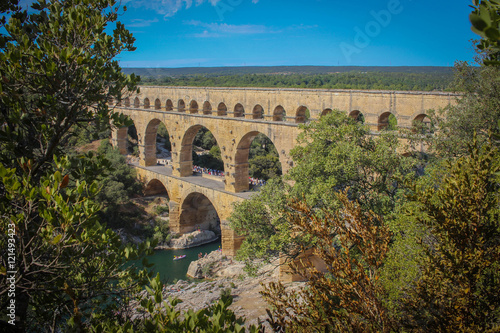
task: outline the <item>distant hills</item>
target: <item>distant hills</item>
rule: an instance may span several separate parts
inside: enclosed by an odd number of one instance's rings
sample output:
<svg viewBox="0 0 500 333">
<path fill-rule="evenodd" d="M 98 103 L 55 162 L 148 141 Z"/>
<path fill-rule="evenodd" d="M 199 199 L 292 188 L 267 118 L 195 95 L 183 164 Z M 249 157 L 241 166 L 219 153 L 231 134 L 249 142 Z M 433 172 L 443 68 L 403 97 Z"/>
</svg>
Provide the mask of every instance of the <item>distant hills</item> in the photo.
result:
<svg viewBox="0 0 500 333">
<path fill-rule="evenodd" d="M 220 76 L 239 75 L 258 74 L 277 75 L 295 74 L 316 75 L 355 72 L 368 72 L 391 73 L 431 74 L 439 74 L 452 75 L 453 71 L 453 67 L 415 66 L 313 66 L 249 66 L 247 67 L 197 67 L 175 68 L 123 68 L 123 72 L 127 74 L 134 74 L 143 77 L 159 78 L 164 77 L 199 76 Z"/>
</svg>

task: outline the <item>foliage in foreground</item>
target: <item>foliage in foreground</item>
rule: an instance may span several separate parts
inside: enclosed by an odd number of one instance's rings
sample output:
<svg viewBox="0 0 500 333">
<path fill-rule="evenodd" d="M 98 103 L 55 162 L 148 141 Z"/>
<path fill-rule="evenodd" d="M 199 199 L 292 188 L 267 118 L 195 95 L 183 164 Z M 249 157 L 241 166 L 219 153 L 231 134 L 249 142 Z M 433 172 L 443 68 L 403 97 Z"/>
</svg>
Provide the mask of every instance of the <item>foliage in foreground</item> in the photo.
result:
<svg viewBox="0 0 500 333">
<path fill-rule="evenodd" d="M 458 62 L 455 67 L 456 73 L 454 85 L 456 89 L 463 90 L 463 95 L 457 100 L 455 104 L 435 113 L 433 118 L 438 130 L 435 135 L 428 138 L 429 147 L 440 157 L 458 157 L 469 154 L 468 147 L 475 134 L 481 144 L 488 140 L 488 132 L 500 130 L 498 123 L 500 119 L 500 96 L 498 92 L 500 88 L 500 67 L 486 66 L 476 67 L 464 62 Z"/>
<path fill-rule="evenodd" d="M 123 51 L 134 50 L 132 35 L 118 22 L 119 6 L 114 0 L 42 0 L 34 3 L 29 13 L 14 8 L 12 15 L 2 11 L 0 42 L 0 172 L 1 239 L 0 248 L 7 249 L 7 243 L 11 244 L 15 259 L 14 267 L 16 284 L 15 298 L 16 306 L 15 328 L 19 331 L 31 331 L 82 330 L 91 314 L 97 311 L 109 315 L 146 281 L 147 273 L 134 267 L 122 268 L 125 262 L 151 252 L 149 242 L 135 248 L 122 244 L 118 236 L 98 222 L 97 214 L 101 207 L 95 201 L 99 187 L 95 176 L 109 165 L 105 158 L 88 154 L 66 156 L 71 139 L 80 128 L 92 125 L 109 129 L 112 124 L 120 126 L 129 124 L 125 118 L 107 106 L 108 99 L 119 100 L 123 91 L 136 91 L 137 78 L 123 74 L 114 58 Z M 0 294 L 2 320 L 6 320 L 5 310 L 12 297 L 8 295 L 10 286 L 3 282 L 10 267 L 6 256 L 2 255 Z"/>
<path fill-rule="evenodd" d="M 147 293 L 144 293 L 139 305 L 133 310 L 140 314 L 135 320 L 120 321 L 119 319 L 102 317 L 94 317 L 92 320 L 93 324 L 91 332 L 104 332 L 108 333 L 131 332 L 170 333 L 186 332 L 199 333 L 254 333 L 263 332 L 262 326 L 251 325 L 247 330 L 244 326 L 245 320 L 236 316 L 233 311 L 228 309 L 232 302 L 232 297 L 223 295 L 219 301 L 206 308 L 200 310 L 196 312 L 189 310 L 182 315 L 175 307 L 181 301 L 170 298 L 168 302 L 164 300 L 162 293 L 163 291 L 163 285 L 158 274 L 154 279 L 150 280 L 149 287 L 146 287 Z"/>
<path fill-rule="evenodd" d="M 272 308 L 271 317 L 276 329 L 298 332 L 325 331 L 358 332 L 388 332 L 402 330 L 416 332 L 481 332 L 498 330 L 500 322 L 500 154 L 491 142 L 479 148 L 476 140 L 470 150 L 470 155 L 448 163 L 442 170 L 439 178 L 433 178 L 433 184 L 424 179 L 411 186 L 413 192 L 407 196 L 408 203 L 406 215 L 421 231 L 420 245 L 422 249 L 418 254 L 416 279 L 407 281 L 397 299 L 391 299 L 391 286 L 385 278 L 384 266 L 391 263 L 390 253 L 401 249 L 390 247 L 393 238 L 387 226 L 377 217 L 365 212 L 343 194 L 338 194 L 344 208 L 334 214 L 321 212 L 311 208 L 304 201 L 292 202 L 287 219 L 294 231 L 314 236 L 316 240 L 312 253 L 324 261 L 326 270 L 320 271 L 308 258 L 301 264 L 292 264 L 292 271 L 307 278 L 307 286 L 297 291 L 288 291 L 282 284 L 270 284 L 263 293 Z M 302 247 L 303 252 L 310 249 Z"/>
<path fill-rule="evenodd" d="M 414 330 L 423 332 L 434 331 L 477 332 L 498 329 L 500 322 L 500 154 L 490 141 L 480 148 L 476 140 L 470 149 L 470 155 L 449 163 L 443 171 L 442 178 L 432 186 L 414 186 L 413 192 L 409 197 L 424 214 L 418 217 L 417 221 L 430 235 L 424 244 L 424 252 L 419 260 L 421 271 L 420 279 L 408 289 L 408 293 L 403 299 L 403 307 L 406 319 L 405 326 Z"/>
<path fill-rule="evenodd" d="M 15 283 L 16 314 L 20 320 L 15 326 L 31 330 L 40 325 L 48 330 L 53 330 L 57 327 L 64 327 L 64 322 L 68 319 L 68 325 L 81 329 L 86 318 L 90 317 L 97 307 L 104 313 L 110 313 L 121 305 L 128 294 L 139 291 L 139 286 L 146 282 L 147 271 L 137 271 L 134 265 L 124 270 L 123 265 L 129 260 L 137 259 L 142 255 L 151 253 L 150 243 L 146 242 L 137 248 L 123 245 L 117 235 L 98 222 L 99 205 L 89 198 L 96 195 L 98 188 L 96 181 L 90 184 L 77 180 L 74 186 L 69 186 L 68 159 L 55 160 L 57 168 L 54 173 L 43 177 L 39 182 L 30 177 L 33 166 L 31 161 L 22 162 L 23 174 L 18 176 L 15 169 L 8 169 L 0 165 L 0 174 L 3 194 L 0 200 L 0 211 L 2 211 L 2 248 L 7 248 L 8 234 L 14 231 Z M 2 273 L 6 278 L 11 267 L 7 256 L 1 256 Z M 2 286 L 1 300 L 3 305 L 9 302 L 7 283 Z"/>
<path fill-rule="evenodd" d="M 310 207 L 304 201 L 292 202 L 290 206 L 291 210 L 286 216 L 296 232 L 311 235 L 317 240 L 311 254 L 318 257 L 326 264 L 323 270 L 316 267 L 307 256 L 302 263 L 291 264 L 292 272 L 303 276 L 307 279 L 307 286 L 296 291 L 287 291 L 282 283 L 271 283 L 262 293 L 271 306 L 271 317 L 275 330 L 295 332 L 389 332 L 396 327 L 383 302 L 385 291 L 380 281 L 380 271 L 389 249 L 391 235 L 387 227 L 380 225 L 380 218 L 368 213 L 364 213 L 358 205 L 348 199 L 346 193 L 336 195 L 344 208 L 334 213 L 324 211 L 322 215 Z M 303 247 L 302 253 L 311 249 Z"/>
</svg>

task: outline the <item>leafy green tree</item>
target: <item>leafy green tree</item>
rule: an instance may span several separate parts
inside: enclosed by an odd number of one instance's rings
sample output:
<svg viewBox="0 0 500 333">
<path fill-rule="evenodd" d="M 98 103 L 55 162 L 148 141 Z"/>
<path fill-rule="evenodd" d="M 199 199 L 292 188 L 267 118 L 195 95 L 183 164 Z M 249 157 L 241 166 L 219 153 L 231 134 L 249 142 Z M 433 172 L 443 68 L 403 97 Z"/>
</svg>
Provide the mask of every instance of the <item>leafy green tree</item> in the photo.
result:
<svg viewBox="0 0 500 333">
<path fill-rule="evenodd" d="M 97 197 L 98 202 L 105 204 L 107 206 L 120 204 L 126 202 L 130 197 L 141 194 L 142 189 L 142 185 L 137 179 L 135 170 L 131 168 L 127 165 L 125 157 L 119 153 L 117 149 L 113 148 L 109 140 L 103 140 L 97 152 L 100 155 L 102 155 L 110 162 L 109 167 L 105 172 L 99 175 L 98 180 L 102 189 Z"/>
<path fill-rule="evenodd" d="M 249 152 L 249 176 L 266 181 L 277 176 L 282 176 L 282 171 L 281 164 L 279 160 L 279 155 L 272 141 L 264 134 L 260 133 L 254 139 L 251 144 Z"/>
<path fill-rule="evenodd" d="M 272 255 L 277 255 L 282 251 L 293 255 L 298 253 L 296 245 L 291 242 L 293 232 L 288 222 L 283 213 L 287 208 L 287 198 L 286 194 L 290 187 L 279 178 L 273 178 L 261 190 L 258 194 L 251 197 L 250 199 L 234 205 L 234 210 L 229 219 L 232 227 L 236 232 L 246 238 L 236 256 L 241 259 L 268 258 Z"/>
<path fill-rule="evenodd" d="M 418 164 L 416 159 L 409 157 L 405 157 L 400 154 L 401 144 L 396 133 L 384 133 L 377 137 L 372 136 L 367 126 L 349 117 L 344 112 L 334 111 L 317 121 L 302 127 L 303 131 L 299 136 L 297 146 L 291 151 L 295 166 L 291 169 L 289 178 L 295 182 L 291 194 L 297 198 L 304 196 L 308 204 L 314 207 L 336 208 L 335 193 L 349 188 L 349 197 L 359 202 L 364 209 L 370 210 L 382 216 L 389 214 L 393 211 L 402 185 L 395 179 L 402 178 L 411 178 L 415 176 L 415 169 Z"/>
<path fill-rule="evenodd" d="M 481 51 L 486 53 L 485 64 L 490 65 L 500 65 L 500 3 L 492 0 L 487 1 L 483 0 L 473 0 L 474 10 L 469 16 L 473 31 L 482 38 L 476 44 L 477 48 Z"/>
<path fill-rule="evenodd" d="M 0 244 L 3 248 L 7 248 L 7 244 L 14 244 L 12 253 L 15 259 L 14 263 L 2 255 L 0 271 L 4 278 L 15 278 L 15 297 L 9 296 L 7 283 L 2 283 L 0 297 L 4 310 L 11 299 L 15 299 L 16 311 L 15 324 L 19 331 L 31 331 L 42 327 L 48 331 L 67 325 L 77 330 L 83 328 L 85 320 L 98 308 L 102 313 L 110 313 L 123 303 L 128 294 L 139 291 L 138 287 L 145 282 L 146 272 L 137 272 L 135 267 L 123 268 L 123 264 L 130 259 L 137 259 L 139 254 L 150 250 L 147 242 L 136 249 L 122 244 L 118 236 L 98 222 L 99 205 L 89 198 L 97 196 L 98 186 L 97 181 L 90 184 L 77 180 L 74 186 L 69 186 L 69 169 L 72 163 L 66 158 L 56 159 L 53 173 L 47 173 L 38 181 L 33 180 L 31 173 L 33 166 L 31 160 L 20 162 L 24 173 L 18 176 L 19 170 L 0 165 L 0 173 L 3 194 L 0 200 L 2 238 Z M 15 269 L 15 273 L 7 272 Z"/>
<path fill-rule="evenodd" d="M 125 118 L 109 109 L 107 102 L 112 98 L 120 99 L 123 90 L 134 91 L 137 80 L 134 76 L 128 77 L 121 73 L 117 62 L 112 59 L 123 50 L 133 50 L 133 37 L 118 21 L 112 36 L 106 34 L 106 27 L 118 19 L 118 8 L 113 1 L 92 1 L 87 4 L 80 1 L 52 1 L 48 3 L 43 1 L 33 4 L 33 13 L 22 18 L 13 16 L 5 27 L 8 38 L 0 54 L 0 74 L 2 78 L 0 98 L 1 102 L 1 121 L 4 126 L 0 134 L 1 162 L 8 165 L 21 156 L 33 160 L 34 178 L 38 171 L 52 161 L 54 155 L 59 154 L 71 136 L 76 127 L 85 127 L 91 122 L 100 125 L 109 124 L 110 119 L 122 124 Z"/>
<path fill-rule="evenodd" d="M 437 128 L 436 135 L 428 140 L 432 150 L 440 156 L 451 157 L 461 156 L 468 153 L 468 146 L 476 132 L 480 142 L 487 142 L 488 131 L 497 131 L 500 118 L 500 99 L 497 92 L 500 87 L 500 67 L 489 66 L 475 67 L 463 62 L 456 64 L 455 88 L 464 92 L 455 105 L 449 107 L 436 113 L 435 121 Z"/>
<path fill-rule="evenodd" d="M 250 166 L 249 171 L 250 176 L 258 179 L 267 181 L 268 180 L 282 175 L 281 164 L 279 158 L 272 154 L 269 154 L 265 156 L 257 156 L 253 158 L 249 161 Z"/>
<path fill-rule="evenodd" d="M 14 239 L 16 294 L 16 328 L 20 331 L 31 330 L 82 330 L 93 312 L 111 313 L 113 308 L 125 302 L 127 294 L 136 290 L 145 280 L 145 272 L 137 274 L 134 266 L 124 270 L 123 265 L 128 260 L 150 250 L 148 243 L 135 248 L 124 246 L 116 235 L 98 222 L 99 205 L 95 203 L 98 186 L 96 176 L 99 170 L 106 167 L 105 158 L 82 154 L 77 157 L 64 157 L 70 140 L 78 130 L 91 124 L 101 128 L 109 127 L 111 122 L 118 126 L 127 125 L 126 118 L 108 107 L 109 100 L 120 100 L 123 91 L 136 91 L 137 78 L 123 75 L 114 57 L 122 51 L 134 49 L 132 35 L 117 21 L 119 8 L 114 0 L 54 0 L 48 1 L 35 2 L 30 13 L 14 12 L 1 37 L 0 68 L 0 174 L 1 235 L 0 248 L 5 249 L 9 240 Z M 0 283 L 0 296 L 3 312 L 9 299 L 7 283 Z M 3 280 L 9 267 L 6 256 L 2 256 L 0 268 Z M 8 232 L 14 224 L 15 236 L 10 237 Z M 109 36 L 109 25 L 115 23 L 116 27 Z"/>
</svg>

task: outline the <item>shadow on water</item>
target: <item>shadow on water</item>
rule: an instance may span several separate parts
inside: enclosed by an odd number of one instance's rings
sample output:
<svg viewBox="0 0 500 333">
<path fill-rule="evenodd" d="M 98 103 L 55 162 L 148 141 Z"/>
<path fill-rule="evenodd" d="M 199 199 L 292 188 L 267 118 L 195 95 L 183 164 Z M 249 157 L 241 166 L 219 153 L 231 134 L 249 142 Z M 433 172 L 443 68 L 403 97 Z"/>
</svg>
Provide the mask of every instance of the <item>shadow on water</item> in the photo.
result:
<svg viewBox="0 0 500 333">
<path fill-rule="evenodd" d="M 147 257 L 149 263 L 153 263 L 155 265 L 150 269 L 159 274 L 161 279 L 164 283 L 171 283 L 175 280 L 192 280 L 186 276 L 186 274 L 190 263 L 198 259 L 198 255 L 201 251 L 202 254 L 209 253 L 218 249 L 221 245 L 220 238 L 219 240 L 211 243 L 189 249 L 177 250 L 156 250 L 152 256 Z M 186 258 L 175 261 L 173 260 L 174 256 L 179 256 L 182 255 L 186 255 Z"/>
</svg>

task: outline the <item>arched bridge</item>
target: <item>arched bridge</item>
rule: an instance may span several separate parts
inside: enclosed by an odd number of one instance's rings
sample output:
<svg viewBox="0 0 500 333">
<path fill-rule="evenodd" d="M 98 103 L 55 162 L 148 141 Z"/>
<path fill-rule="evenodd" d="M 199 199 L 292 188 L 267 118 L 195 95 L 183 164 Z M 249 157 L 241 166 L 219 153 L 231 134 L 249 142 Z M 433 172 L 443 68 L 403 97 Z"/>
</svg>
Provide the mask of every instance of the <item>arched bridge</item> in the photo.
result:
<svg viewBox="0 0 500 333">
<path fill-rule="evenodd" d="M 149 190 L 162 189 L 168 192 L 170 200 L 170 227 L 177 232 L 187 232 L 209 220 L 204 211 L 208 202 L 213 205 L 221 222 L 223 251 L 233 255 L 240 241 L 226 224 L 231 212 L 233 202 L 247 199 L 250 194 L 248 180 L 249 171 L 248 156 L 251 143 L 259 133 L 266 135 L 274 144 L 278 152 L 284 174 L 293 166 L 290 154 L 299 133 L 298 124 L 317 119 L 334 109 L 346 111 L 350 116 L 357 117 L 362 114 L 365 122 L 374 132 L 382 130 L 388 126 L 391 114 L 396 118 L 398 127 L 411 127 L 414 121 L 423 121 L 429 109 L 438 109 L 454 103 L 457 95 L 449 93 L 382 91 L 367 91 L 304 89 L 226 88 L 164 87 L 141 86 L 139 94 L 133 95 L 115 103 L 116 110 L 131 117 L 136 125 L 140 158 L 137 167 L 139 177 L 147 183 Z M 223 182 L 193 176 L 192 146 L 195 135 L 203 126 L 211 131 L 220 147 L 225 173 Z M 160 123 L 164 124 L 168 131 L 172 147 L 172 161 L 170 166 L 158 166 L 156 156 L 156 134 Z M 114 130 L 112 135 L 113 143 L 124 154 L 127 150 L 127 128 Z"/>
</svg>

